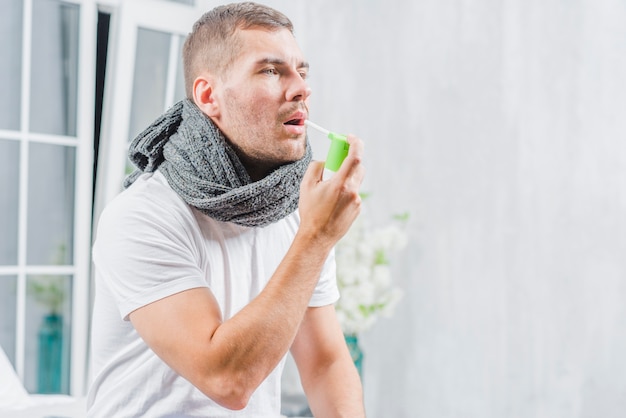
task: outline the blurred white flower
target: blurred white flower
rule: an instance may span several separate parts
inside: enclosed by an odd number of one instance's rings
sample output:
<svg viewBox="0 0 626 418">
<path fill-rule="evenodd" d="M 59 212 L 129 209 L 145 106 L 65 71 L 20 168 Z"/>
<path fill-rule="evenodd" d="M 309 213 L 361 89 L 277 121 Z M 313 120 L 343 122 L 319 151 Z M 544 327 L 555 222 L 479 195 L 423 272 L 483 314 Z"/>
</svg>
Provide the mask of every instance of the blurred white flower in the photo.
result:
<svg viewBox="0 0 626 418">
<path fill-rule="evenodd" d="M 345 334 L 357 334 L 371 327 L 380 316 L 388 317 L 392 315 L 394 310 L 402 296 L 402 290 L 393 284 L 389 260 L 390 255 L 403 249 L 408 244 L 408 236 L 402 226 L 408 215 L 396 216 L 391 224 L 376 228 L 371 227 L 367 222 L 365 210 L 354 223 L 349 231 L 339 242 L 336 247 L 337 279 L 341 296 L 336 305 L 337 316 Z"/>
</svg>

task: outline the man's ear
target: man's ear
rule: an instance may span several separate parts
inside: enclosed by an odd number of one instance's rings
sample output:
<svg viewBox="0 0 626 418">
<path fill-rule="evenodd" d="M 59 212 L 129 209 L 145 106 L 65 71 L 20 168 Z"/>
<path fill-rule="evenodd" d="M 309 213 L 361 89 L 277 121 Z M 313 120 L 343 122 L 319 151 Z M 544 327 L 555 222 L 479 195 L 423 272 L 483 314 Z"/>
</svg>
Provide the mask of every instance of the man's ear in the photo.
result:
<svg viewBox="0 0 626 418">
<path fill-rule="evenodd" d="M 195 103 L 201 111 L 210 117 L 214 118 L 219 116 L 219 106 L 215 91 L 215 83 L 213 77 L 207 74 L 199 75 L 194 81 L 193 86 L 193 98 Z"/>
</svg>

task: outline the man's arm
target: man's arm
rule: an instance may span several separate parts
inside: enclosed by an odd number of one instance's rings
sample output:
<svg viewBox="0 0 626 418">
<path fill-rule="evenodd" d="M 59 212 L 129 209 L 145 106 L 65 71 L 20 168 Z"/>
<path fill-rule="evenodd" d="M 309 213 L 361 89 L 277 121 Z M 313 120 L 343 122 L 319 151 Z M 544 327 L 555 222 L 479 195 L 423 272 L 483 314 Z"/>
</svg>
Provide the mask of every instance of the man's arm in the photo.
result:
<svg viewBox="0 0 626 418">
<path fill-rule="evenodd" d="M 336 318 L 334 305 L 317 308 L 309 308 L 302 322 L 291 351 L 298 368 L 304 390 L 314 416 L 329 418 L 361 418 L 365 416 L 360 378 L 349 353 L 343 334 Z"/>
<path fill-rule="evenodd" d="M 362 156 L 362 141 L 349 135 L 350 151 L 340 170 L 328 181 L 322 181 L 323 162 L 312 163 L 302 182 L 299 206 L 301 221 L 299 229 L 290 248 L 263 291 L 233 317 L 224 322 L 217 302 L 208 288 L 191 289 L 165 298 L 135 310 L 129 316 L 133 326 L 154 352 L 171 367 L 214 401 L 230 409 L 244 409 L 253 392 L 271 372 L 286 353 L 295 338 L 326 259 L 333 246 L 346 232 L 360 211 L 359 187 L 363 177 Z"/>
</svg>

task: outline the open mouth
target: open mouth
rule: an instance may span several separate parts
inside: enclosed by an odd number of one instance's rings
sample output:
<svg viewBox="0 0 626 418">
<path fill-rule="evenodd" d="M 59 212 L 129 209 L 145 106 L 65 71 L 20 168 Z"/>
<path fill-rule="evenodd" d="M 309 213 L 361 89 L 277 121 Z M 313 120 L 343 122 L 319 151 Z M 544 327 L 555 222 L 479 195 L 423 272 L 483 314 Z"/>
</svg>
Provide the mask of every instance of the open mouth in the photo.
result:
<svg viewBox="0 0 626 418">
<path fill-rule="evenodd" d="M 296 118 L 297 119 L 292 119 L 284 123 L 286 125 L 300 126 L 304 125 L 304 119 Z"/>
</svg>

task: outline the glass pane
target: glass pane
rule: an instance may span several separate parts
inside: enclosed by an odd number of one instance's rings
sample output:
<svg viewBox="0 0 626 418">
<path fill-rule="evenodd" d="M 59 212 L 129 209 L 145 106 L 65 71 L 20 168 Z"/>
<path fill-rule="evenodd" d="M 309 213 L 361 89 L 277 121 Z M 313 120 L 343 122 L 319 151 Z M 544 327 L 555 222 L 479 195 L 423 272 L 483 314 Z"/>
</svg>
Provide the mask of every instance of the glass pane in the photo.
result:
<svg viewBox="0 0 626 418">
<path fill-rule="evenodd" d="M 148 126 L 165 110 L 165 97 L 170 45 L 170 34 L 147 29 L 138 28 L 137 43 L 131 108 L 129 134 L 129 140 L 133 139 Z"/>
<path fill-rule="evenodd" d="M 76 135 L 78 66 L 79 6 L 66 3 L 56 0 L 34 0 L 33 5 L 32 59 L 31 84 L 30 129 L 33 132 L 74 136 Z"/>
<path fill-rule="evenodd" d="M 31 393 L 69 393 L 69 364 L 71 329 L 70 321 L 71 315 L 71 302 L 72 280 L 71 276 L 39 275 L 27 277 L 27 290 L 25 330 L 25 353 L 24 386 Z"/>
<path fill-rule="evenodd" d="M 184 75 L 182 57 L 183 45 L 186 37 L 179 37 L 179 57 L 176 72 L 176 85 L 175 90 L 174 103 L 179 101 L 186 97 L 185 87 L 184 82 Z"/>
<path fill-rule="evenodd" d="M 17 265 L 18 216 L 19 168 L 19 151 L 20 143 L 17 141 L 0 139 L 0 196 L 3 196 L 0 200 L 0 265 Z"/>
<path fill-rule="evenodd" d="M 16 324 L 17 276 L 0 276 L 0 345 L 8 358 L 15 368 L 15 346 Z"/>
<path fill-rule="evenodd" d="M 72 264 L 74 222 L 75 168 L 75 151 L 74 147 L 46 144 L 31 143 L 29 163 L 27 257 L 27 263 L 31 265 L 55 265 Z"/>
<path fill-rule="evenodd" d="M 0 89 L 0 129 L 19 130 L 20 126 L 21 82 L 22 38 L 22 16 L 23 0 L 5 0 L 2 5 L 2 11 L 0 15 Z"/>
</svg>

